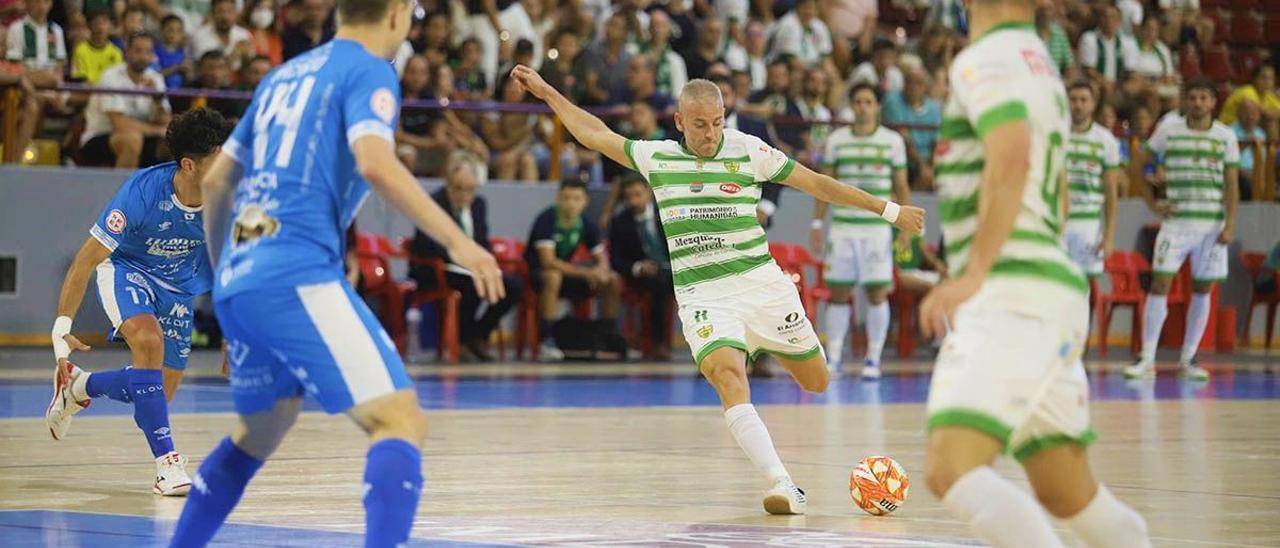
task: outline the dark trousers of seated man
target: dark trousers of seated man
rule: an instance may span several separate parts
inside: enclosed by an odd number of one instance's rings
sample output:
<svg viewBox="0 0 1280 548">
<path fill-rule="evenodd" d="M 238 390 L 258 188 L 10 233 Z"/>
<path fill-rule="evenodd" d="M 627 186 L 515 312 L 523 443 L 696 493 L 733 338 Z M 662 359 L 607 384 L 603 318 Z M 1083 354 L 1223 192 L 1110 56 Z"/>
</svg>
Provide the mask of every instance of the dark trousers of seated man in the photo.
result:
<svg viewBox="0 0 1280 548">
<path fill-rule="evenodd" d="M 655 275 L 642 277 L 628 276 L 627 281 L 628 287 L 645 290 L 648 294 L 650 315 L 649 322 L 649 332 L 651 347 L 646 357 L 652 359 L 670 359 L 671 336 L 672 330 L 671 324 L 674 289 L 672 274 L 669 269 L 660 269 Z"/>
</svg>

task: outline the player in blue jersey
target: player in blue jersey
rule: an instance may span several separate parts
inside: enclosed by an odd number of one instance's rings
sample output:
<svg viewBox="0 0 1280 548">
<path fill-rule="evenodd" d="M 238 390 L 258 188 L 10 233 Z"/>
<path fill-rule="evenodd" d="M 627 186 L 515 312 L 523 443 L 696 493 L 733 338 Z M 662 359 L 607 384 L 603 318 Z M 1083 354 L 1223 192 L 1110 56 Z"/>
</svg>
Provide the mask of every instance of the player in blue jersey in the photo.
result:
<svg viewBox="0 0 1280 548">
<path fill-rule="evenodd" d="M 186 458 L 176 451 L 168 419 L 167 399 L 171 399 L 182 378 L 190 352 L 193 298 L 210 290 L 213 274 L 205 247 L 200 181 L 229 132 L 226 121 L 216 111 L 197 109 L 176 117 L 167 127 L 166 140 L 175 161 L 140 170 L 127 179 L 96 221 L 67 273 L 60 294 L 52 338 L 57 364 L 54 395 L 45 415 L 51 436 L 57 441 L 66 437 L 73 415 L 89 405 L 92 398 L 102 397 L 133 404 L 135 421 L 147 439 L 157 466 L 153 493 L 180 497 L 188 492 L 191 481 L 185 469 Z M 99 299 L 114 329 L 113 336 L 124 338 L 131 352 L 131 364 L 119 369 L 87 373 L 67 360 L 72 350 L 86 351 L 90 349 L 71 334 L 72 321 L 81 303 L 91 274 L 95 271 Z"/>
<path fill-rule="evenodd" d="M 399 110 L 399 84 L 389 60 L 405 39 L 416 3 L 412 0 L 337 0 L 339 28 L 333 40 L 287 62 L 267 76 L 203 182 L 207 207 L 206 227 L 216 261 L 214 302 L 228 346 L 232 395 L 241 423 L 232 436 L 224 439 L 200 465 L 171 546 L 205 546 L 235 506 L 248 483 L 294 423 L 304 394 L 315 398 L 328 413 L 345 413 L 369 435 L 363 500 L 367 516 L 366 546 L 395 546 L 408 540 L 422 486 L 420 447 L 427 428 L 414 389 L 390 338 L 344 277 L 344 233 L 372 187 L 448 250 L 453 262 L 471 271 L 479 294 L 492 302 L 502 296 L 501 273 L 494 258 L 473 242 L 427 194 L 395 155 L 394 136 Z M 234 190 L 234 206 L 223 203 Z"/>
</svg>

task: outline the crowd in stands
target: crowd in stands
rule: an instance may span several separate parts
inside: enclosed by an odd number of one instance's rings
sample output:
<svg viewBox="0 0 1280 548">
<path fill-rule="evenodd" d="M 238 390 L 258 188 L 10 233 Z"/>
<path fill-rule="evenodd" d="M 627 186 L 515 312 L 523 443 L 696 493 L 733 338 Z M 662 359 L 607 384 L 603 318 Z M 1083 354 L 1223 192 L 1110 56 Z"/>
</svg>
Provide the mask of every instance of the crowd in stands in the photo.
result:
<svg viewBox="0 0 1280 548">
<path fill-rule="evenodd" d="M 647 191 L 627 170 L 562 136 L 563 146 L 553 147 L 553 120 L 526 109 L 439 109 L 459 101 L 531 102 L 507 75 L 516 63 L 530 65 L 576 104 L 607 109 L 606 119 L 621 133 L 635 139 L 679 139 L 672 117 L 681 86 L 692 78 L 708 78 L 720 87 L 727 111 L 726 126 L 754 134 L 805 164 L 819 166 L 832 124 L 851 122 L 850 89 L 867 82 L 883 93 L 882 123 L 901 132 L 906 142 L 911 189 L 926 192 L 934 189 L 932 160 L 948 92 L 949 64 L 969 40 L 967 14 L 961 0 L 419 0 L 409 38 L 394 59 L 405 102 L 424 102 L 437 108 L 405 107 L 397 134 L 397 156 L 418 175 L 445 178 L 448 184 L 435 196 L 480 243 L 487 243 L 484 203 L 474 189 L 489 180 L 541 182 L 558 172 L 583 184 L 563 183 L 556 203 L 535 221 L 526 254 L 544 322 L 552 320 L 557 296 L 601 296 L 603 316 L 616 315 L 620 287 L 640 285 L 659 295 L 670 295 L 669 262 Z M 22 92 L 16 142 L 3 144 L 23 151 L 49 119 L 69 120 L 61 140 L 62 164 L 129 167 L 150 165 L 167 157 L 161 138 L 171 113 L 206 104 L 234 121 L 243 115 L 248 101 L 222 95 L 203 97 L 91 94 L 47 89 L 66 83 L 140 90 L 252 91 L 272 68 L 329 40 L 334 32 L 333 0 L 0 0 L 0 85 L 16 84 Z M 1126 155 L 1165 117 L 1178 115 L 1182 80 L 1211 74 L 1200 61 L 1223 41 L 1220 15 L 1200 8 L 1201 0 L 1039 0 L 1035 25 L 1066 81 L 1089 80 L 1099 96 L 1098 123 L 1122 137 Z M 1221 121 L 1237 133 L 1242 145 L 1242 197 L 1249 198 L 1256 155 L 1273 153 L 1264 143 L 1280 139 L 1280 97 L 1275 84 L 1280 52 L 1249 47 L 1248 78 L 1217 81 Z M 518 280 L 508 280 L 508 301 L 479 313 L 479 299 L 464 294 L 462 339 L 470 355 L 486 358 L 483 344 L 503 313 L 522 297 Z M 586 187 L 614 189 L 600 219 L 583 218 Z M 767 225 L 780 189 L 767 188 L 760 218 Z M 442 253 L 425 240 L 414 243 L 414 253 L 426 257 Z M 573 262 L 577 248 L 586 246 L 589 266 Z M 668 340 L 655 341 L 655 355 L 666 355 Z M 469 286 L 464 277 L 448 278 L 460 291 Z M 607 258 L 599 250 L 606 240 L 615 246 Z M 420 285 L 436 278 L 418 269 Z M 660 322 L 653 333 L 671 333 Z"/>
<path fill-rule="evenodd" d="M 962 1 L 948 0 L 420 0 L 410 37 L 395 58 L 405 98 L 442 106 L 461 99 L 524 103 L 526 94 L 508 83 L 507 73 L 516 62 L 531 65 L 561 91 L 583 106 L 614 107 L 609 120 L 623 133 L 634 138 L 678 138 L 671 119 L 675 96 L 689 78 L 707 78 L 723 85 L 730 125 L 757 134 L 803 162 L 818 165 L 830 124 L 851 121 L 848 93 L 855 83 L 870 82 L 885 94 L 883 123 L 901 129 L 908 142 L 913 190 L 932 189 L 931 157 L 948 91 L 948 66 L 967 41 L 968 23 Z M 271 68 L 330 39 L 334 28 L 332 0 L 9 0 L 0 2 L 4 78 L 24 86 L 16 147 L 23 148 L 40 130 L 42 115 L 72 117 L 62 156 L 78 164 L 130 167 L 158 161 L 153 141 L 169 112 L 203 103 L 234 119 L 242 115 L 246 101 L 225 98 L 153 100 L 36 90 L 70 81 L 105 87 L 250 91 Z M 1221 42 L 1221 16 L 1201 9 L 1199 0 L 1039 0 L 1036 25 L 1067 81 L 1084 78 L 1096 84 L 1101 99 L 1100 122 L 1119 135 L 1144 137 L 1163 114 L 1178 110 L 1180 81 L 1197 71 L 1205 50 Z M 473 161 L 480 180 L 544 181 L 550 178 L 552 163 L 594 185 L 617 181 L 626 170 L 569 142 L 551 159 L 551 119 L 523 112 L 432 109 L 405 109 L 399 134 L 399 157 L 419 175 L 440 177 L 452 156 Z M 1274 64 L 1280 57 L 1255 48 L 1244 57 L 1253 76 L 1236 88 L 1220 81 L 1221 120 L 1249 142 L 1280 137 L 1280 94 L 1276 93 Z"/>
</svg>

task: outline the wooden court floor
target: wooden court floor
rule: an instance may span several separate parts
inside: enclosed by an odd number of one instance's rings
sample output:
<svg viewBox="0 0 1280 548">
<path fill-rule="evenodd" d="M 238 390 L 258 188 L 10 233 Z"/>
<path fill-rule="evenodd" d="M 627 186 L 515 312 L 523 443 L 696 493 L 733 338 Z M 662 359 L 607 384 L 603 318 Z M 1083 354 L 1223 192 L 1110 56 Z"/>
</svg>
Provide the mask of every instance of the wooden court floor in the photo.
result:
<svg viewBox="0 0 1280 548">
<path fill-rule="evenodd" d="M 583 406 L 567 395 L 563 405 L 432 409 L 424 463 L 426 483 L 413 536 L 424 541 L 512 545 L 643 546 L 932 546 L 976 543 L 966 527 L 952 518 L 923 486 L 923 404 L 889 402 L 928 377 L 907 375 L 881 386 L 849 379 L 833 384 L 833 401 L 782 402 L 780 379 L 760 381 L 756 390 L 778 401 L 759 408 L 794 479 L 811 496 L 807 517 L 767 517 L 759 506 L 764 483 L 730 438 L 719 410 L 698 396 L 694 405 Z M 1280 414 L 1275 377 L 1243 366 L 1233 377 L 1252 379 L 1250 389 L 1126 385 L 1127 396 L 1093 403 L 1094 423 L 1101 437 L 1091 452 L 1096 474 L 1147 518 L 1156 546 L 1280 546 Z M 4 514 L 22 510 L 66 511 L 60 521 L 28 525 L 46 532 L 31 545 L 71 545 L 80 538 L 48 532 L 75 528 L 79 515 L 139 516 L 158 543 L 181 511 L 182 500 L 156 497 L 149 493 L 150 458 L 124 406 L 110 413 L 77 417 L 68 440 L 51 442 L 41 419 L 22 412 L 0 420 L 0 536 L 6 533 Z M 348 420 L 307 411 L 276 456 L 257 476 L 230 522 L 278 527 L 257 533 L 255 545 L 290 545 L 290 530 L 348 533 L 317 542 L 353 546 L 364 526 L 360 495 L 365 442 Z M 850 503 L 847 486 L 848 469 L 862 456 L 887 453 L 900 461 L 916 482 L 903 509 L 885 519 L 864 515 Z M 192 473 L 200 458 L 233 426 L 233 415 L 196 404 L 193 412 L 175 411 L 172 422 L 179 448 L 192 458 Z M 692 377 L 583 375 L 590 382 L 565 385 L 571 391 L 642 391 L 637 382 L 656 385 L 660 391 L 703 390 Z M 24 383 L 0 384 L 0 410 L 32 399 L 17 390 L 48 390 Z M 216 383 L 184 386 L 196 401 L 213 402 L 226 395 Z M 1025 487 L 1024 474 L 1009 460 L 996 469 Z M 555 384 L 558 380 L 518 379 L 515 386 Z M 110 530 L 96 537 L 108 543 Z"/>
</svg>

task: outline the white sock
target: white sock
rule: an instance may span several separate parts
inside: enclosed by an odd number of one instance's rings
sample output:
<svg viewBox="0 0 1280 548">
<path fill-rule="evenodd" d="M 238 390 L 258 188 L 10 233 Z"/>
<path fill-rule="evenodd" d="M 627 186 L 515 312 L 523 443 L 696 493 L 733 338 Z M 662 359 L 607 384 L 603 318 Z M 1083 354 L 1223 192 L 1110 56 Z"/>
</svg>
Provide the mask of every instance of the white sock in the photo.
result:
<svg viewBox="0 0 1280 548">
<path fill-rule="evenodd" d="M 826 328 L 827 342 L 827 358 L 830 364 L 842 364 L 843 347 L 848 334 L 851 318 L 851 306 L 847 303 L 840 303 L 830 302 L 826 308 L 824 322 Z"/>
<path fill-rule="evenodd" d="M 1167 315 L 1167 295 L 1148 294 L 1144 309 L 1142 349 L 1140 355 L 1143 362 L 1153 362 L 1162 328 Z"/>
<path fill-rule="evenodd" d="M 890 311 L 888 302 L 868 306 L 866 322 L 866 332 L 868 343 L 867 358 L 877 366 L 880 364 L 882 353 L 887 335 L 890 322 Z"/>
<path fill-rule="evenodd" d="M 1208 322 L 1210 307 L 1210 294 L 1193 294 L 1188 309 L 1184 337 L 1184 342 L 1179 363 L 1185 366 L 1189 364 L 1196 354 Z"/>
<path fill-rule="evenodd" d="M 78 376 L 72 383 L 71 390 L 73 398 L 77 401 L 83 402 L 91 399 L 87 392 L 86 386 L 91 373 L 86 372 Z"/>
<path fill-rule="evenodd" d="M 780 479 L 790 477 L 775 450 L 770 434 L 751 403 L 735 405 L 724 412 L 726 422 L 732 435 L 754 465 L 774 482 Z"/>
<path fill-rule="evenodd" d="M 1086 507 L 1075 515 L 1063 520 L 1088 546 L 1107 548 L 1113 547 L 1138 548 L 1151 546 L 1147 533 L 1147 524 L 1141 515 L 1114 497 L 1105 485 L 1100 484 L 1096 495 Z"/>
<path fill-rule="evenodd" d="M 990 467 L 983 466 L 972 469 L 954 482 L 943 498 L 944 506 L 954 515 L 967 522 L 982 540 L 996 547 L 1061 547 L 1062 543 L 1053 531 L 1050 521 L 1038 503 L 1031 495 L 998 476 Z"/>
</svg>

